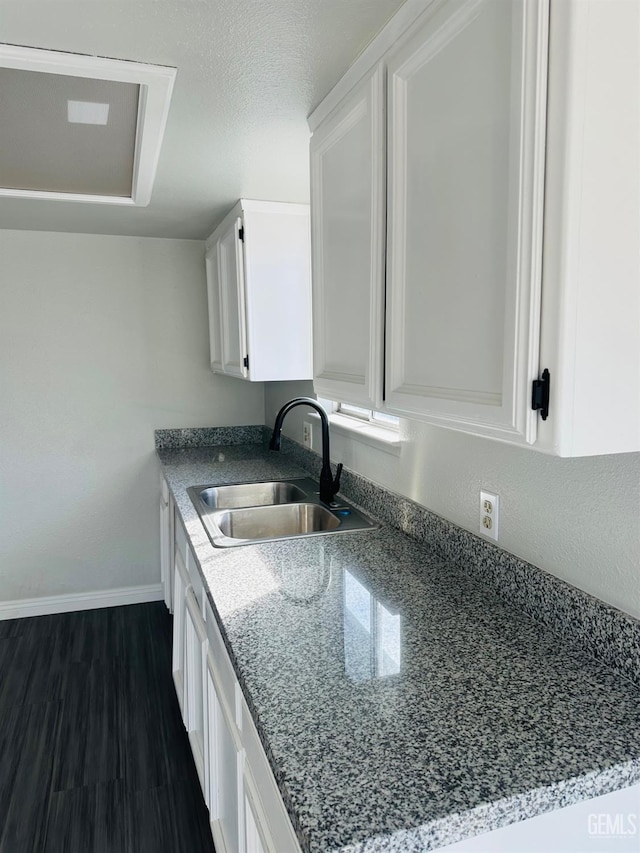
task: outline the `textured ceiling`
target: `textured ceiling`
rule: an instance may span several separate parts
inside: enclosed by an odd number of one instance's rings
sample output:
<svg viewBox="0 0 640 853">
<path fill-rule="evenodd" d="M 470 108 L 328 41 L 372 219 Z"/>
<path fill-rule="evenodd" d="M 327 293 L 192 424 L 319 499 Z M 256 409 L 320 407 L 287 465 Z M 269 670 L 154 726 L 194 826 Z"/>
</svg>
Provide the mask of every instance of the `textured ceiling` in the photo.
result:
<svg viewBox="0 0 640 853">
<path fill-rule="evenodd" d="M 106 205 L 0 198 L 0 228 L 10 228 L 169 237 L 204 238 L 239 197 L 308 202 L 308 133 L 306 117 L 401 4 L 401 0 L 117 0 L 0 0 L 0 42 L 175 66 L 178 73 L 151 202 L 147 208 L 116 208 Z"/>
</svg>

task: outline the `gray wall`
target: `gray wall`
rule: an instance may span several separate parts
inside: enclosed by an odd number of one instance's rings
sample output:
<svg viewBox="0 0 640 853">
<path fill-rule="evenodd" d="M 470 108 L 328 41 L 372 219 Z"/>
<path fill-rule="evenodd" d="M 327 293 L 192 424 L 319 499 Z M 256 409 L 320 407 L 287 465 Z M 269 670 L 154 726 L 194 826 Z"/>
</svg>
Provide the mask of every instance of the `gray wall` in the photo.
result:
<svg viewBox="0 0 640 853">
<path fill-rule="evenodd" d="M 204 247 L 201 242 L 0 230 L 0 519 L 0 601 L 149 584 L 159 582 L 158 469 L 154 454 L 153 429 L 167 427 L 262 423 L 264 415 L 264 387 L 213 375 L 209 369 Z"/>
<path fill-rule="evenodd" d="M 332 458 L 373 481 L 414 500 L 466 529 L 478 532 L 479 492 L 483 487 L 500 495 L 500 546 L 608 602 L 640 618 L 640 453 L 572 459 L 548 457 L 536 452 L 416 422 L 401 421 L 402 451 L 398 457 L 335 433 L 332 438 Z M 267 423 L 272 423 L 279 406 L 293 396 L 313 394 L 312 383 L 267 383 L 265 396 Z M 301 407 L 287 416 L 284 432 L 301 442 L 304 411 Z"/>
<path fill-rule="evenodd" d="M 159 581 L 158 518 L 158 473 L 153 451 L 153 428 L 253 423 L 272 422 L 279 404 L 299 393 L 312 393 L 311 383 L 268 383 L 265 397 L 263 386 L 211 375 L 208 365 L 208 335 L 202 242 L 16 231 L 0 231 L 0 518 L 0 601 L 141 585 Z M 640 616 L 640 454 L 565 460 L 404 420 L 400 458 L 335 434 L 332 456 L 367 477 L 412 498 L 465 528 L 476 531 L 478 490 L 483 487 L 501 494 L 501 546 L 636 616 Z M 289 414 L 284 431 L 300 440 L 303 411 Z"/>
</svg>

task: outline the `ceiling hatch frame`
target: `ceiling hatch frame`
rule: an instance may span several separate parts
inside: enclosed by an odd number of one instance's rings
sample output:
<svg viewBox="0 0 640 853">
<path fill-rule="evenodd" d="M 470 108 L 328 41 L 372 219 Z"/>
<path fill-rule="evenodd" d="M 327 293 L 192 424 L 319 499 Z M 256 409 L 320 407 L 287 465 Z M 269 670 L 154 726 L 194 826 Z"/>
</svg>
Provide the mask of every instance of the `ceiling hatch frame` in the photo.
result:
<svg viewBox="0 0 640 853">
<path fill-rule="evenodd" d="M 116 196 L 31 190 L 0 187 L 0 197 L 8 197 L 136 206 L 147 206 L 150 201 L 177 71 L 174 67 L 149 64 L 4 44 L 0 44 L 0 68 L 5 68 L 136 84 L 140 86 L 135 141 L 132 188 L 131 196 Z"/>
</svg>

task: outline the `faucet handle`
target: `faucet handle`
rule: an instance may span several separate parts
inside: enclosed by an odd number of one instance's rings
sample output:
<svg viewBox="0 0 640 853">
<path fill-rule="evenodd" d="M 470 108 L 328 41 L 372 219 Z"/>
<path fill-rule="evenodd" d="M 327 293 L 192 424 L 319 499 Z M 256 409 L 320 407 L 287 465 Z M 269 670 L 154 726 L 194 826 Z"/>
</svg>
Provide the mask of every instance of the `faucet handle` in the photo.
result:
<svg viewBox="0 0 640 853">
<path fill-rule="evenodd" d="M 343 465 L 342 463 L 338 463 L 336 469 L 336 474 L 333 480 L 333 484 L 334 494 L 338 492 L 340 488 L 340 482 Z"/>
</svg>

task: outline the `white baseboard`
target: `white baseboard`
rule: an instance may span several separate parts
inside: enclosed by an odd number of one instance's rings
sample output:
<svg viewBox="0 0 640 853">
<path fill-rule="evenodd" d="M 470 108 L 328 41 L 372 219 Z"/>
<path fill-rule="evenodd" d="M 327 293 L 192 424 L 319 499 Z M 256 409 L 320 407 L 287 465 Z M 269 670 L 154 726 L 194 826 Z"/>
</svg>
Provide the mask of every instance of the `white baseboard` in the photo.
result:
<svg viewBox="0 0 640 853">
<path fill-rule="evenodd" d="M 10 619 L 101 608 L 164 600 L 164 589 L 161 583 L 149 585 L 45 597 L 0 602 L 0 621 Z"/>
</svg>

